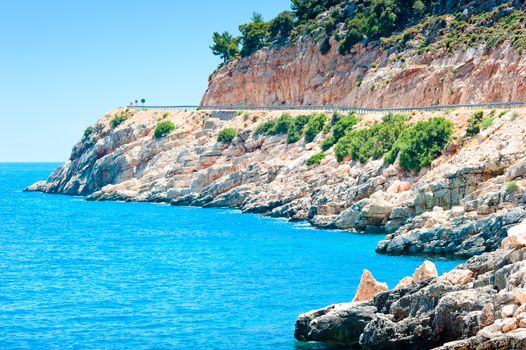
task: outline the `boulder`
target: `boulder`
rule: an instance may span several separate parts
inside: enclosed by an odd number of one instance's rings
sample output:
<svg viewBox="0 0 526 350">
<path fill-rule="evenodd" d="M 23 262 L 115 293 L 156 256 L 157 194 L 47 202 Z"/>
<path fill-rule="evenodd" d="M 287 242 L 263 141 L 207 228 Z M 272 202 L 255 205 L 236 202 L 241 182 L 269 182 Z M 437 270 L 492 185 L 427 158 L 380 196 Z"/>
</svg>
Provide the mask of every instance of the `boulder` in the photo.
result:
<svg viewBox="0 0 526 350">
<path fill-rule="evenodd" d="M 420 267 L 418 267 L 412 277 L 415 283 L 438 277 L 438 273 L 436 267 L 431 261 L 427 260 L 425 261 L 424 261 Z"/>
<path fill-rule="evenodd" d="M 450 283 L 454 285 L 462 285 L 466 284 L 470 282 L 473 275 L 473 272 L 467 269 L 455 269 L 441 276 L 441 279 Z"/>
<path fill-rule="evenodd" d="M 520 223 L 510 228 L 507 233 L 507 238 L 503 240 L 502 247 L 517 249 L 516 248 L 526 247 L 526 219 Z"/>
<path fill-rule="evenodd" d="M 376 295 L 381 292 L 388 291 L 387 283 L 380 283 L 375 280 L 373 276 L 369 271 L 365 269 L 362 274 L 358 288 L 355 296 L 353 302 L 369 301 Z"/>
<path fill-rule="evenodd" d="M 516 304 L 507 304 L 509 305 L 505 305 L 501 310 L 501 316 L 504 318 L 510 317 L 514 316 L 515 312 L 517 311 L 518 307 Z"/>
<path fill-rule="evenodd" d="M 373 305 L 366 303 L 343 303 L 329 306 L 320 310 L 316 310 L 300 315 L 295 325 L 295 338 L 300 341 L 321 341 L 345 344 L 352 346 L 357 345 L 365 326 L 373 319 L 376 309 Z"/>
</svg>

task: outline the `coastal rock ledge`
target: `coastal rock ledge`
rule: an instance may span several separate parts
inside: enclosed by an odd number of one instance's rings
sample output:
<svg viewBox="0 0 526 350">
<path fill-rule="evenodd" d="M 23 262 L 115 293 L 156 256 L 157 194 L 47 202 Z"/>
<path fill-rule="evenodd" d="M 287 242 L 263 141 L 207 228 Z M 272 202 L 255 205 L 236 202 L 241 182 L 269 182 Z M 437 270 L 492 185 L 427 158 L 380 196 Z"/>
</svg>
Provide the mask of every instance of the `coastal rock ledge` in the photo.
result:
<svg viewBox="0 0 526 350">
<path fill-rule="evenodd" d="M 334 305 L 300 315 L 296 322 L 295 338 L 300 341 L 313 341 L 339 344 L 350 348 L 363 349 L 438 349 L 442 350 L 509 349 L 526 349 L 526 248 L 512 249 L 501 249 L 474 257 L 450 272 L 440 277 L 430 278 L 407 287 L 379 293 L 368 301 L 346 303 Z"/>
</svg>

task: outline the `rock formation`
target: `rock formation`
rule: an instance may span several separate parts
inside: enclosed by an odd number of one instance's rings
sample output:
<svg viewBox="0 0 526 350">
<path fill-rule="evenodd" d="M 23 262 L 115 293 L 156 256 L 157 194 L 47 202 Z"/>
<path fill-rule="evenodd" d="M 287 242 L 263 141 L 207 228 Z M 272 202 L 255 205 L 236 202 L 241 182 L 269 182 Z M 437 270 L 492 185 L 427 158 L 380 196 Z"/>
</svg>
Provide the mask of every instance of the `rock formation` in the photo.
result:
<svg viewBox="0 0 526 350">
<path fill-rule="evenodd" d="M 503 45 L 489 50 L 483 47 L 469 49 L 452 55 L 446 52 L 417 54 L 413 52 L 397 54 L 373 44 L 369 47 L 357 46 L 350 54 L 343 56 L 337 52 L 337 45 L 333 42 L 333 49 L 323 56 L 317 46 L 309 38 L 295 44 L 260 51 L 255 54 L 231 63 L 220 69 L 213 76 L 200 104 L 209 106 L 222 105 L 244 106 L 289 105 L 340 105 L 366 107 L 401 107 L 458 104 L 503 101 L 526 101 L 526 86 L 522 83 L 526 77 L 526 55 L 521 55 L 508 44 Z"/>
<path fill-rule="evenodd" d="M 364 270 L 355 296 L 352 302 L 358 302 L 370 300 L 376 295 L 381 292 L 388 291 L 387 283 L 380 283 L 375 280 L 373 276 L 368 270 Z"/>
<path fill-rule="evenodd" d="M 266 136 L 253 132 L 262 122 L 279 117 L 280 112 L 247 112 L 222 120 L 204 111 L 128 111 L 130 118 L 113 130 L 108 124 L 120 110 L 105 115 L 95 126 L 92 133 L 84 137 L 73 149 L 70 160 L 54 172 L 48 180 L 31 186 L 29 190 L 89 196 L 90 200 L 118 200 L 164 202 L 179 205 L 238 208 L 244 211 L 297 220 L 307 220 L 315 226 L 389 234 L 378 246 L 378 252 L 389 254 L 423 254 L 439 256 L 467 257 L 497 249 L 505 237 L 508 228 L 526 219 L 526 111 L 496 111 L 493 125 L 474 138 L 459 142 L 472 111 L 467 110 L 452 111 L 445 114 L 455 125 L 457 147 L 449 147 L 430 167 L 417 174 L 408 173 L 396 165 L 387 165 L 382 160 L 370 161 L 363 165 L 355 161 L 336 162 L 333 149 L 326 152 L 327 156 L 319 165 L 306 166 L 305 161 L 320 150 L 323 133 L 310 143 L 303 141 L 287 145 L 286 135 Z M 176 126 L 176 132 L 159 139 L 153 136 L 154 126 L 162 119 L 170 119 Z M 217 141 L 217 134 L 224 126 L 238 129 L 237 137 L 228 146 Z M 370 114 L 364 116 L 357 129 L 378 121 L 382 115 Z M 429 118 L 433 113 L 413 113 L 408 123 Z M 512 191 L 507 188 L 509 183 L 515 184 Z"/>
<path fill-rule="evenodd" d="M 300 315 L 296 323 L 295 337 L 301 341 L 321 341 L 341 344 L 363 349 L 430 349 L 435 347 L 442 350 L 451 349 L 526 349 L 526 285 L 523 277 L 526 272 L 526 248 L 522 247 L 514 250 L 499 250 L 474 257 L 464 264 L 444 276 L 429 279 L 398 289 L 377 294 L 371 301 L 345 303 L 332 306 Z"/>
</svg>

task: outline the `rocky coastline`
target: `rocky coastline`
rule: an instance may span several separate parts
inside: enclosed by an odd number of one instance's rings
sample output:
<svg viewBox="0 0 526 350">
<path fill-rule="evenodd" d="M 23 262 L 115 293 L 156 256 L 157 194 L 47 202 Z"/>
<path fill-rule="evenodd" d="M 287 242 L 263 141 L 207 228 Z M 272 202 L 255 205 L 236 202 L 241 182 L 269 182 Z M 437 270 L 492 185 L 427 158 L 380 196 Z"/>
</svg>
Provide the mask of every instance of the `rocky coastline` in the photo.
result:
<svg viewBox="0 0 526 350">
<path fill-rule="evenodd" d="M 87 200 L 113 200 L 159 202 L 207 207 L 226 207 L 292 220 L 306 220 L 317 227 L 386 234 L 386 238 L 377 245 L 377 253 L 397 255 L 421 255 L 472 259 L 446 276 L 426 278 L 407 277 L 391 292 L 366 274 L 363 279 L 375 292 L 357 297 L 356 302 L 340 304 L 301 315 L 296 326 L 296 338 L 301 341 L 322 341 L 366 349 L 421 349 L 441 346 L 445 349 L 506 349 L 487 344 L 523 344 L 523 331 L 504 332 L 495 325 L 520 324 L 523 316 L 501 317 L 502 307 L 522 304 L 508 295 L 523 287 L 516 273 L 522 273 L 524 248 L 514 243 L 515 250 L 500 250 L 511 228 L 519 226 L 526 218 L 526 111 L 483 111 L 497 116 L 491 126 L 470 139 L 463 138 L 468 120 L 474 111 L 458 110 L 440 113 L 455 125 L 455 136 L 432 165 L 416 174 L 405 171 L 397 164 L 388 165 L 381 159 L 363 164 L 347 159 L 338 164 L 332 147 L 319 165 L 307 166 L 305 161 L 319 152 L 324 136 L 322 132 L 310 142 L 303 140 L 289 145 L 286 135 L 265 135 L 255 132 L 261 124 L 279 117 L 281 112 L 243 112 L 219 116 L 203 111 L 159 111 L 118 109 L 102 117 L 73 149 L 70 159 L 47 179 L 31 186 L 25 190 L 87 196 Z M 172 121 L 176 130 L 160 138 L 155 137 L 154 130 L 160 121 Z M 218 133 L 226 128 L 235 128 L 238 132 L 230 144 L 218 142 Z M 384 116 L 372 114 L 362 116 L 357 129 L 376 123 Z M 425 112 L 410 114 L 408 123 L 425 120 L 437 114 Z M 489 309 L 493 312 L 491 325 L 479 320 Z M 111 122 L 124 113 L 128 118 L 113 128 Z M 491 337 L 481 336 L 488 325 Z M 310 112 L 290 111 L 291 116 Z M 458 346 L 447 342 L 461 340 Z"/>
<path fill-rule="evenodd" d="M 426 262 L 410 277 L 406 277 L 394 290 L 384 291 L 380 288 L 372 288 L 379 285 L 366 271 L 363 276 L 369 276 L 366 280 L 362 279 L 357 293 L 361 298 L 350 303 L 336 304 L 300 315 L 296 322 L 295 337 L 301 341 L 319 341 L 344 345 L 350 348 L 369 349 L 438 349 L 442 350 L 479 349 L 526 349 L 526 283 L 524 277 L 526 271 L 525 258 L 526 221 L 515 227 L 513 244 L 504 244 L 505 248 L 476 256 L 446 274 L 438 277 L 432 263 Z"/>
</svg>

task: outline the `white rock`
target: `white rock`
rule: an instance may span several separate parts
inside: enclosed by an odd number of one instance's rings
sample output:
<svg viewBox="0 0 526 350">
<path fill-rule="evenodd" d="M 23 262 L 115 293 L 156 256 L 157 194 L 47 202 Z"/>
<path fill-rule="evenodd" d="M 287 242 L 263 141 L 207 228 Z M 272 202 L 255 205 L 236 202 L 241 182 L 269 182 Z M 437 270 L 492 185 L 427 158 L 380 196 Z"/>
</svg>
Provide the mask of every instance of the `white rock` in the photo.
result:
<svg viewBox="0 0 526 350">
<path fill-rule="evenodd" d="M 515 313 L 518 308 L 519 307 L 515 304 L 508 304 L 510 305 L 505 305 L 501 310 L 501 315 L 503 318 L 512 317 Z"/>
<path fill-rule="evenodd" d="M 508 318 L 506 318 L 503 323 L 502 330 L 503 333 L 507 333 L 514 330 L 518 328 L 519 323 L 517 319 L 512 317 Z"/>
<path fill-rule="evenodd" d="M 518 248 L 525 247 L 526 245 L 526 220 L 523 220 L 521 223 L 508 229 L 507 235 L 508 235 L 507 239 L 508 238 L 506 243 L 512 248 Z"/>
</svg>

